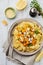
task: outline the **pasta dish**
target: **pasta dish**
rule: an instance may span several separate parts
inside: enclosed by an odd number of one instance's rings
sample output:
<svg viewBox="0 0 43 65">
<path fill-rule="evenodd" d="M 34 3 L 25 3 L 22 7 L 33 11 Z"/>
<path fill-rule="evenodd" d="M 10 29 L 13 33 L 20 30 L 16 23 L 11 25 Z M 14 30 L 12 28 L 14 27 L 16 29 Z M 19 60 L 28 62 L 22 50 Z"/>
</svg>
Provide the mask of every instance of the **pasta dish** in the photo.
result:
<svg viewBox="0 0 43 65">
<path fill-rule="evenodd" d="M 35 23 L 27 21 L 26 22 L 24 21 L 20 23 L 16 26 L 15 25 L 13 32 L 12 30 L 13 38 L 12 36 L 13 48 L 14 48 L 22 52 L 32 52 L 38 49 L 39 48 L 41 43 L 40 43 L 42 39 L 43 36 L 41 28 L 38 24 L 34 22 Z"/>
</svg>

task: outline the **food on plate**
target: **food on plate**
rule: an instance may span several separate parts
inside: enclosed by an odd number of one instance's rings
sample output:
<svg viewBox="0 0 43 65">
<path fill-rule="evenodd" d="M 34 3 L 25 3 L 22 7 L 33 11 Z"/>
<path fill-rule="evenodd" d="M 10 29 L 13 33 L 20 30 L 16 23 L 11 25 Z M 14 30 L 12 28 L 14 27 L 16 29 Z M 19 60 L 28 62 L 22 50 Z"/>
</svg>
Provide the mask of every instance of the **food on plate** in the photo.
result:
<svg viewBox="0 0 43 65">
<path fill-rule="evenodd" d="M 23 10 L 27 5 L 27 4 L 26 0 L 18 0 L 17 5 L 16 3 L 16 8 L 19 10 Z"/>
<path fill-rule="evenodd" d="M 25 21 L 27 22 L 24 21 L 20 23 L 16 26 L 14 28 L 12 32 L 13 35 L 12 38 L 13 45 L 12 43 L 13 47 L 14 48 L 20 51 L 26 52 L 30 52 L 35 51 L 40 48 L 41 43 L 40 43 L 42 40 L 43 35 L 42 31 L 41 26 L 40 27 L 37 23 L 33 22 Z"/>
<path fill-rule="evenodd" d="M 3 19 L 2 24 L 6 26 L 7 25 L 8 25 L 7 21 L 5 19 L 4 21 Z"/>
<path fill-rule="evenodd" d="M 41 51 L 38 55 L 35 60 L 35 62 L 39 62 L 41 59 L 42 57 L 43 59 L 43 51 Z"/>
<path fill-rule="evenodd" d="M 10 7 L 6 9 L 5 12 L 6 17 L 10 19 L 14 18 L 16 15 L 15 9 L 14 9 Z"/>
</svg>

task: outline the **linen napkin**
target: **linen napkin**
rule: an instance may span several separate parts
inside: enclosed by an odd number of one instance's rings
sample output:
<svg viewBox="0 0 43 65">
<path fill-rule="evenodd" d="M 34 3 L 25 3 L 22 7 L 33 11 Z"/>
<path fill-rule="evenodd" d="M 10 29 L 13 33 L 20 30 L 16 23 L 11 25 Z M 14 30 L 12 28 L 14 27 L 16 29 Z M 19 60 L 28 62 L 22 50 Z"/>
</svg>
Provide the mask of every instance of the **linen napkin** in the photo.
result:
<svg viewBox="0 0 43 65">
<path fill-rule="evenodd" d="M 24 64 L 25 65 L 33 65 L 35 59 L 37 55 L 40 51 L 33 55 L 29 56 L 25 56 L 21 55 L 14 51 L 8 42 L 7 40 L 4 44 L 4 46 L 3 46 L 5 54 L 7 53 L 8 47 L 9 49 L 8 53 L 7 58 L 13 61 L 18 61 L 16 62 L 21 64 L 22 62 L 22 65 Z"/>
</svg>

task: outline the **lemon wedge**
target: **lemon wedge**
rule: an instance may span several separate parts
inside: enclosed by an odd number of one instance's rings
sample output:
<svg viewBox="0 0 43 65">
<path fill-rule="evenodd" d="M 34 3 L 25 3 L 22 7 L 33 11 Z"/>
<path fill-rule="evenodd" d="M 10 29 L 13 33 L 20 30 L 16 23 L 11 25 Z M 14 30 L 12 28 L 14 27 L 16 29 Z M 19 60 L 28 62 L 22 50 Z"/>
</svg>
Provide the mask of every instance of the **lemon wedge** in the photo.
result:
<svg viewBox="0 0 43 65">
<path fill-rule="evenodd" d="M 16 8 L 19 10 L 23 10 L 27 5 L 27 1 L 25 0 L 18 0 L 17 5 L 16 3 Z"/>
</svg>

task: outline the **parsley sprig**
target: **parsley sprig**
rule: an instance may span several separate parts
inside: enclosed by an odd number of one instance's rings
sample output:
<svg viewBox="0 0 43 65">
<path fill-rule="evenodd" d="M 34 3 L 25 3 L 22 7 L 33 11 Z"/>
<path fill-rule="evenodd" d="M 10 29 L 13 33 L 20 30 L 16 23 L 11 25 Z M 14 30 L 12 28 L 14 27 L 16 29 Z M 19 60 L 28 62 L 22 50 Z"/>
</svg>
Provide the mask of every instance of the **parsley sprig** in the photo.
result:
<svg viewBox="0 0 43 65">
<path fill-rule="evenodd" d="M 43 16 L 42 8 L 41 7 L 37 0 L 32 0 L 30 4 L 30 7 L 33 7 L 37 9 L 37 10 L 40 14 L 41 15 Z"/>
</svg>

